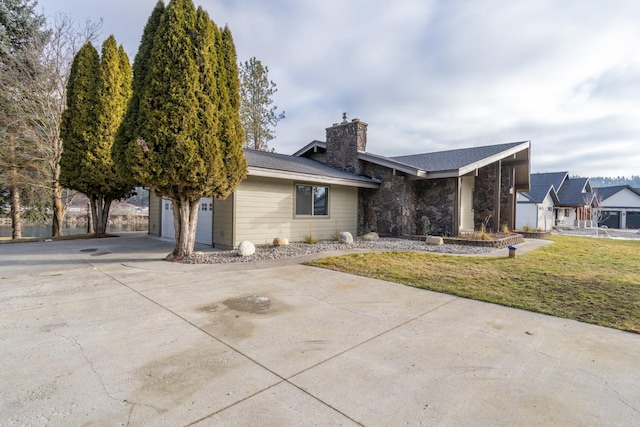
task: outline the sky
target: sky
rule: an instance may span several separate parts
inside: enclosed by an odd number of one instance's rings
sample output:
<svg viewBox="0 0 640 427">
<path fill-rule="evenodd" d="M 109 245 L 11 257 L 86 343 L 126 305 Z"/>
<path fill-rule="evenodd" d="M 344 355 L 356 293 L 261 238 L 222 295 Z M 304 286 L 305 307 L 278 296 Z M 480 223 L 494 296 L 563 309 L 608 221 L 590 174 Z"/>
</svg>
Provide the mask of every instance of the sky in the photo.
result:
<svg viewBox="0 0 640 427">
<path fill-rule="evenodd" d="M 195 5 L 204 7 L 218 26 L 230 26 L 240 62 L 254 57 L 269 69 L 269 77 L 279 88 L 273 99 L 286 118 L 278 123 L 270 146 L 280 153 L 291 154 L 313 140 L 325 140 L 325 128 L 342 120 L 342 112 L 368 123 L 367 152 L 388 156 L 395 156 L 520 141 L 531 141 L 531 172 L 567 171 L 573 176 L 640 176 L 640 0 L 395 0 L 194 0 Z M 38 10 L 50 17 L 62 13 L 76 18 L 79 23 L 102 20 L 102 40 L 113 34 L 134 61 L 144 26 L 157 0 L 38 0 Z"/>
</svg>

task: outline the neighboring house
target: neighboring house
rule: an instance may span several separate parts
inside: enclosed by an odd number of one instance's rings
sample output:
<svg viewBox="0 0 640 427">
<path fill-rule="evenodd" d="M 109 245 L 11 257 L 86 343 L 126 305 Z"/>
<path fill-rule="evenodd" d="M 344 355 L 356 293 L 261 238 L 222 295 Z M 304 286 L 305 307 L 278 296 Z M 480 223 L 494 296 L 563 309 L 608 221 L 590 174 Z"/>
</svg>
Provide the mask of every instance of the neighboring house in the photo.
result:
<svg viewBox="0 0 640 427">
<path fill-rule="evenodd" d="M 345 113 L 344 121 L 326 129 L 327 142 L 314 141 L 291 156 L 250 150 L 245 150 L 248 166 L 248 177 L 226 201 L 203 199 L 198 224 L 197 241 L 223 248 L 237 247 L 240 241 L 249 240 L 257 244 L 270 244 L 275 237 L 286 237 L 291 241 L 303 241 L 308 235 L 318 239 L 332 239 L 339 231 L 350 231 L 354 236 L 374 231 L 384 236 L 440 235 L 453 236 L 463 232 L 477 230 L 485 222 L 490 230 L 500 230 L 504 224 L 511 229 L 515 227 L 517 191 L 529 191 L 530 149 L 529 141 L 406 156 L 386 157 L 366 152 L 367 124 L 357 119 L 348 121 Z M 150 201 L 150 234 L 173 237 L 170 203 L 153 196 Z"/>
<path fill-rule="evenodd" d="M 605 225 L 610 228 L 621 229 L 640 229 L 640 190 L 627 185 L 619 186 L 594 188 L 598 207 L 599 225 Z"/>
<path fill-rule="evenodd" d="M 592 210 L 594 199 L 594 194 L 588 178 L 570 178 L 568 172 L 555 172 L 553 173 L 538 173 L 530 175 L 531 183 L 531 190 L 519 194 L 517 199 L 518 211 L 516 224 L 518 229 L 530 228 L 534 229 L 549 230 L 555 226 L 571 226 L 588 227 L 592 226 Z"/>
</svg>

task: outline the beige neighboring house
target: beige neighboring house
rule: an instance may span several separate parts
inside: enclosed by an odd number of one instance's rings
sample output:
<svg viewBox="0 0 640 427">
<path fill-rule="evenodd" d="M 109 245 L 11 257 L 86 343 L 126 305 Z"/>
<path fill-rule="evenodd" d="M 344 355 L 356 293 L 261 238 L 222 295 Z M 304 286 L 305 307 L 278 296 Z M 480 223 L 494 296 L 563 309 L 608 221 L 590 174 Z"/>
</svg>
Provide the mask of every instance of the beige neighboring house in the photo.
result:
<svg viewBox="0 0 640 427">
<path fill-rule="evenodd" d="M 242 240 L 249 240 L 256 244 L 271 244 L 275 237 L 285 237 L 292 241 L 304 241 L 308 235 L 316 239 L 331 239 L 340 231 L 348 231 L 355 237 L 357 230 L 358 188 L 378 189 L 380 185 L 376 180 L 347 172 L 307 158 L 246 149 L 244 153 L 248 164 L 248 176 L 227 200 L 201 199 L 196 242 L 222 249 L 235 248 Z M 173 216 L 171 201 L 161 198 L 150 192 L 150 216 L 149 231 L 151 235 L 174 238 Z"/>
</svg>

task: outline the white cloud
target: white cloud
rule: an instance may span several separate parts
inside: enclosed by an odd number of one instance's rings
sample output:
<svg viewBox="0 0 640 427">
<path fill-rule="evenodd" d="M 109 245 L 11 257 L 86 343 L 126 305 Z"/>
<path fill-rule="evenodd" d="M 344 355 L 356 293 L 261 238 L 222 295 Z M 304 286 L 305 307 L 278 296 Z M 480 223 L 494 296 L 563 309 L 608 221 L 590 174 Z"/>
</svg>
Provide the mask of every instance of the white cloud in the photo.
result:
<svg viewBox="0 0 640 427">
<path fill-rule="evenodd" d="M 220 26 L 228 23 L 234 35 L 240 61 L 255 56 L 269 67 L 271 79 L 279 86 L 274 102 L 288 115 L 278 126 L 272 145 L 280 152 L 290 153 L 313 139 L 324 139 L 324 128 L 340 120 L 343 110 L 369 123 L 368 149 L 379 154 L 394 155 L 532 139 L 534 171 L 566 170 L 580 175 L 640 175 L 640 151 L 636 146 L 640 113 L 640 2 L 587 0 L 578 2 L 481 0 L 472 2 L 460 0 L 341 1 L 261 0 L 204 0 L 199 2 Z M 67 8 L 80 19 L 104 17 L 105 34 L 114 33 L 133 58 L 144 25 L 156 0 L 121 1 L 39 0 L 48 11 Z"/>
</svg>

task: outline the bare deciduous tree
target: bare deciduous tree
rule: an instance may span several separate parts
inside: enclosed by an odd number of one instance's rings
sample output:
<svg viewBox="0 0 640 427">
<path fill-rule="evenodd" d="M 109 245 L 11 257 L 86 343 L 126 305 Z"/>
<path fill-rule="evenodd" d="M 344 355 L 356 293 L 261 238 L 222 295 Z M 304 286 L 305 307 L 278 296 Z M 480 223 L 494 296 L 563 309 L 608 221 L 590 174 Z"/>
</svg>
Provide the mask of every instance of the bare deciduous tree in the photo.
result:
<svg viewBox="0 0 640 427">
<path fill-rule="evenodd" d="M 67 191 L 59 184 L 60 168 L 59 163 L 62 152 L 62 141 L 60 137 L 60 126 L 62 114 L 66 105 L 66 88 L 72 61 L 79 48 L 87 41 L 96 40 L 101 30 L 102 22 L 95 23 L 87 20 L 83 25 L 68 15 L 59 14 L 45 25 L 48 37 L 30 45 L 22 53 L 24 60 L 13 62 L 9 71 L 0 82 L 3 91 L 10 88 L 20 102 L 14 104 L 15 112 L 17 118 L 16 127 L 20 129 L 21 151 L 14 155 L 14 164 L 18 167 L 9 176 L 20 184 L 19 188 L 28 189 L 41 196 L 30 198 L 31 209 L 40 204 L 50 206 L 52 214 L 52 236 L 62 235 L 62 225 L 64 214 L 75 193 Z M 12 203 L 19 203 L 19 195 L 11 194 Z M 8 144 L 10 149 L 15 144 Z"/>
</svg>

